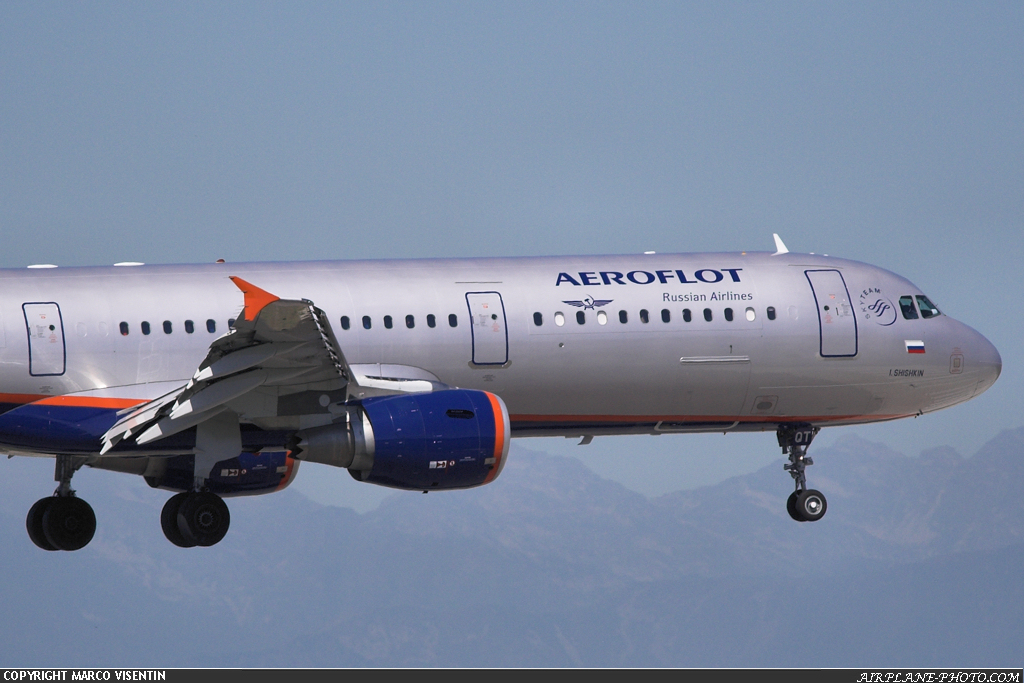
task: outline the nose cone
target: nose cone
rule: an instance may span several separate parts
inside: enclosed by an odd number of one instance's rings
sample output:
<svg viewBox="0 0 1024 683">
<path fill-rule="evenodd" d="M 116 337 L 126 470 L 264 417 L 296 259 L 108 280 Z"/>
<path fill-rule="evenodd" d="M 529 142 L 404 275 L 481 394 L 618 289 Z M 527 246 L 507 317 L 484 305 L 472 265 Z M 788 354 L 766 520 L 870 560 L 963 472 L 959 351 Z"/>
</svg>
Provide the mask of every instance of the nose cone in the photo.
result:
<svg viewBox="0 0 1024 683">
<path fill-rule="evenodd" d="M 975 358 L 974 364 L 979 368 L 979 381 L 975 395 L 982 393 L 994 384 L 1001 372 L 1002 362 L 999 352 L 989 340 L 979 333 L 975 332 L 975 337 L 972 341 L 971 355 Z"/>
</svg>

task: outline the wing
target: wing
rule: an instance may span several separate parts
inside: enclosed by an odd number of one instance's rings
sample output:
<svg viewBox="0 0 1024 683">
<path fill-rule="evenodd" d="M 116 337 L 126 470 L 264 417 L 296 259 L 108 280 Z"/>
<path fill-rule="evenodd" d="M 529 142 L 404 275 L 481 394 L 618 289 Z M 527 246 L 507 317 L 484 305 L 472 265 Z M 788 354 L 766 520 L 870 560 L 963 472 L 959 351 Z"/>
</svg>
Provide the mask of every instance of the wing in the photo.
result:
<svg viewBox="0 0 1024 683">
<path fill-rule="evenodd" d="M 143 445 L 193 427 L 229 409 L 254 422 L 265 420 L 272 426 L 282 424 L 282 414 L 294 418 L 283 422 L 298 424 L 298 416 L 303 414 L 302 403 L 319 402 L 319 411 L 327 413 L 329 404 L 346 402 L 352 392 L 362 392 L 343 355 L 325 313 L 308 300 L 283 300 L 237 277 L 231 277 L 244 296 L 245 306 L 232 331 L 213 342 L 206 357 L 187 384 L 125 412 L 103 436 L 101 454 L 105 454 L 122 442 Z"/>
</svg>

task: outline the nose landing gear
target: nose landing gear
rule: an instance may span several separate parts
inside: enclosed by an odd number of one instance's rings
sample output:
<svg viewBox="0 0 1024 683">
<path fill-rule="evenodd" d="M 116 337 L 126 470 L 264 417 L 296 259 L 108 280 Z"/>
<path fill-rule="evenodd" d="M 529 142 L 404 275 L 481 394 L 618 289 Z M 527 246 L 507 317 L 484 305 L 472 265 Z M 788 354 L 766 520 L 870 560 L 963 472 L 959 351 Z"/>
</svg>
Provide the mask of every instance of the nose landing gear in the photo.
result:
<svg viewBox="0 0 1024 683">
<path fill-rule="evenodd" d="M 55 479 L 59 484 L 53 496 L 39 500 L 31 507 L 26 520 L 26 526 L 30 538 L 37 547 L 49 551 L 63 550 L 68 551 L 78 550 L 86 546 L 93 538 L 96 528 L 96 518 L 91 506 L 82 499 L 75 497 L 75 491 L 70 488 L 71 479 L 75 471 L 84 463 L 84 459 L 61 455 L 56 457 L 55 472 Z"/>
<path fill-rule="evenodd" d="M 826 497 L 819 491 L 806 488 L 805 468 L 813 464 L 813 460 L 806 455 L 808 446 L 821 428 L 806 424 L 781 426 L 777 432 L 778 443 L 789 460 L 784 466 L 794 480 L 795 490 L 787 500 L 787 511 L 793 520 L 803 522 L 817 521 L 823 517 L 827 509 Z"/>
</svg>

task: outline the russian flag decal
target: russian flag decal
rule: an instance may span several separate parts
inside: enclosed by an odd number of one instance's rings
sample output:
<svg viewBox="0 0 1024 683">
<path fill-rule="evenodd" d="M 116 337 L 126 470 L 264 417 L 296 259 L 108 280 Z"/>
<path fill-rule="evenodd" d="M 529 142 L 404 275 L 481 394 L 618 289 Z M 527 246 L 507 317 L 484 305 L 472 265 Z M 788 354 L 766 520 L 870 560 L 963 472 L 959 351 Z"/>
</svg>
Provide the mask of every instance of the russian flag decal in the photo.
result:
<svg viewBox="0 0 1024 683">
<path fill-rule="evenodd" d="M 905 340 L 905 342 L 907 353 L 914 354 L 925 354 L 925 346 L 923 340 Z"/>
</svg>

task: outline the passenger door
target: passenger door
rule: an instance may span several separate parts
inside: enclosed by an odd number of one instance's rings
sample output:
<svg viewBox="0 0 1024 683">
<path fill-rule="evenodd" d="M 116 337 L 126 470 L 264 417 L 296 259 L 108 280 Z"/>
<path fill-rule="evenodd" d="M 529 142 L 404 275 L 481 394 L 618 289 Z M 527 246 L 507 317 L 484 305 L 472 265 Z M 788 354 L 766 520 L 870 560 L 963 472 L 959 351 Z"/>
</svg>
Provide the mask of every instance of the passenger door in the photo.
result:
<svg viewBox="0 0 1024 683">
<path fill-rule="evenodd" d="M 27 329 L 29 345 L 29 375 L 34 376 L 50 376 L 63 375 L 66 368 L 66 350 L 62 318 L 58 304 L 51 302 L 45 303 L 26 303 L 22 305 Z"/>
<path fill-rule="evenodd" d="M 473 292 L 465 293 L 471 322 L 472 346 L 472 362 L 477 365 L 504 365 L 508 360 L 508 339 L 505 313 L 500 293 L 493 291 L 489 292 Z"/>
<path fill-rule="evenodd" d="M 819 320 L 820 338 L 820 356 L 825 357 L 856 357 L 858 350 L 857 323 L 849 293 L 841 273 L 837 270 L 806 270 L 805 274 L 811 286 L 815 300 Z"/>
</svg>

